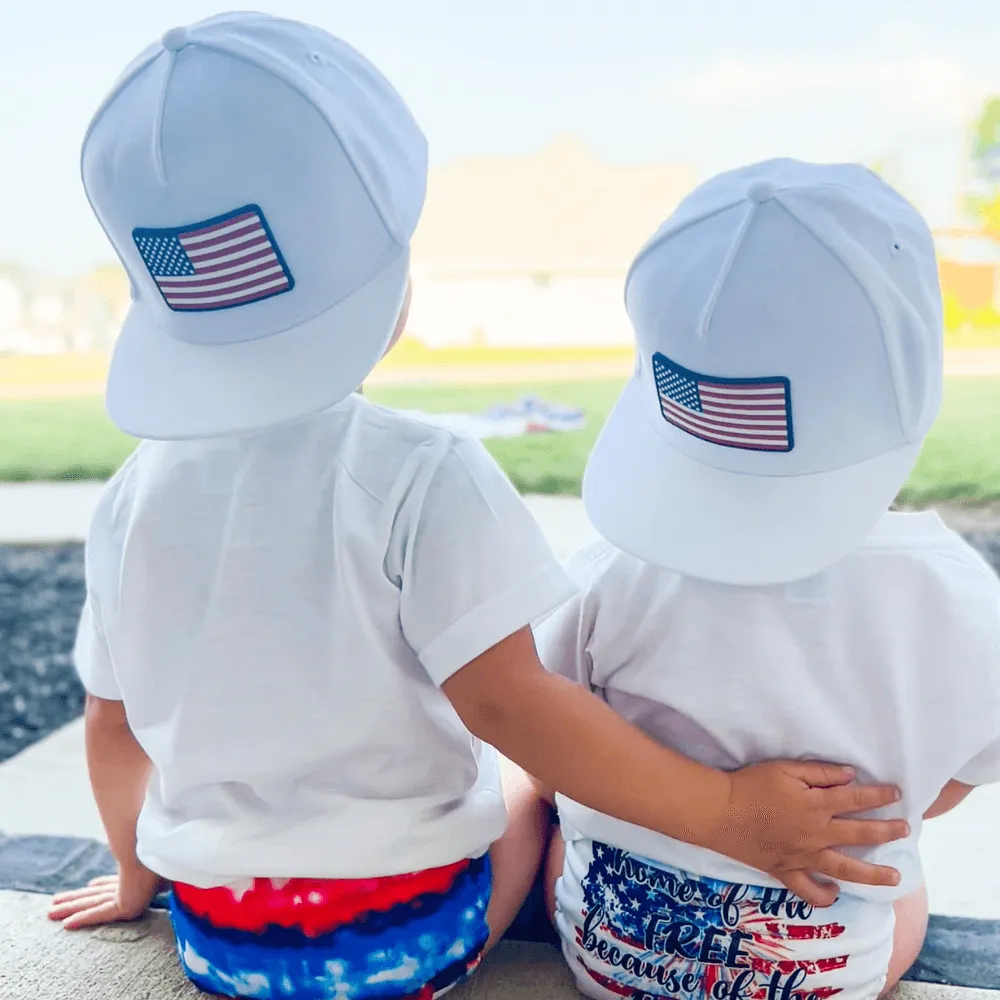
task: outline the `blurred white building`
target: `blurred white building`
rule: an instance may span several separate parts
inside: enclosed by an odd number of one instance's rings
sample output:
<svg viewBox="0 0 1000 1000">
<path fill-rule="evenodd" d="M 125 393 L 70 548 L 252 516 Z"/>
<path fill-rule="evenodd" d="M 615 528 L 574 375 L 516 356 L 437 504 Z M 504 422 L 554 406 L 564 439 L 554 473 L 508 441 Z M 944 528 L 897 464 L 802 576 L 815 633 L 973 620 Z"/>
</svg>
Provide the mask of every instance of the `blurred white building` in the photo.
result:
<svg viewBox="0 0 1000 1000">
<path fill-rule="evenodd" d="M 486 344 L 496 346 L 607 346 L 632 343 L 622 301 L 625 272 L 635 253 L 697 181 L 695 168 L 683 165 L 616 165 L 597 160 L 579 140 L 562 137 L 535 155 L 464 158 L 431 170 L 426 207 L 413 244 L 414 301 L 407 333 L 431 346 Z M 0 354 L 106 351 L 112 346 L 128 307 L 128 280 L 116 264 L 70 280 L 44 277 L 14 265 L 0 265 Z"/>
<path fill-rule="evenodd" d="M 41 275 L 15 265 L 0 266 L 0 354 L 49 354 L 69 352 L 87 353 L 110 348 L 123 321 L 128 300 L 127 281 L 119 268 L 103 268 L 77 278 L 55 278 Z"/>
<path fill-rule="evenodd" d="M 536 155 L 465 158 L 431 171 L 425 212 L 413 243 L 414 300 L 407 332 L 432 347 L 483 343 L 493 346 L 608 346 L 632 343 L 623 303 L 623 282 L 628 265 L 640 247 L 697 182 L 697 170 L 687 165 L 617 165 L 600 161 L 574 138 L 561 138 Z"/>
</svg>

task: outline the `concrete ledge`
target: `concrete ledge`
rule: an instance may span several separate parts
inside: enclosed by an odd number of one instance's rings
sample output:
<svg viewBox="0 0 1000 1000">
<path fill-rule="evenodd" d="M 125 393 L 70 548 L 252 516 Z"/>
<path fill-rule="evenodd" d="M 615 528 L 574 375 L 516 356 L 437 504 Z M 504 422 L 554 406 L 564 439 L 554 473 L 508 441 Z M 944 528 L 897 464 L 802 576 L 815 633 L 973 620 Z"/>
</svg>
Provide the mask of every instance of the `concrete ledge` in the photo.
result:
<svg viewBox="0 0 1000 1000">
<path fill-rule="evenodd" d="M 0 891 L 0 996 L 7 1000 L 46 1000 L 73 996 L 74 1000 L 194 1000 L 205 997 L 185 979 L 175 956 L 167 915 L 155 913 L 136 923 L 81 932 L 67 932 L 45 918 L 48 896 Z M 505 942 L 494 952 L 469 984 L 449 994 L 457 1000 L 578 1000 L 579 996 L 558 952 L 547 946 Z M 894 996 L 894 1000 L 999 1000 L 1000 992 L 905 983 Z"/>
</svg>

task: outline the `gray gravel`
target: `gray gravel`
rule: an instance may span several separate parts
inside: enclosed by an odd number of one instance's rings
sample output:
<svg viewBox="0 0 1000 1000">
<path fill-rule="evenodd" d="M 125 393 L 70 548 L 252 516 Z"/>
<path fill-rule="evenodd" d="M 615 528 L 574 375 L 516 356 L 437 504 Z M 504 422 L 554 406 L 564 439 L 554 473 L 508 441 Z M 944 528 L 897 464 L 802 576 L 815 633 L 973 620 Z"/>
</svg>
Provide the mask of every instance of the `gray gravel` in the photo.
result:
<svg viewBox="0 0 1000 1000">
<path fill-rule="evenodd" d="M 72 668 L 71 654 L 76 624 L 84 598 L 83 551 L 80 543 L 54 546 L 0 546 L 0 761 L 7 759 L 82 713 L 83 691 Z"/>
<path fill-rule="evenodd" d="M 84 694 L 72 668 L 71 653 L 77 621 L 84 598 L 82 544 L 31 546 L 0 545 L 0 761 L 9 758 L 78 716 L 82 711 Z M 1000 573 L 1000 531 L 971 527 L 966 536 Z"/>
<path fill-rule="evenodd" d="M 984 531 L 975 531 L 965 532 L 965 537 L 991 564 L 996 572 L 1000 575 L 1000 531 Z"/>
</svg>

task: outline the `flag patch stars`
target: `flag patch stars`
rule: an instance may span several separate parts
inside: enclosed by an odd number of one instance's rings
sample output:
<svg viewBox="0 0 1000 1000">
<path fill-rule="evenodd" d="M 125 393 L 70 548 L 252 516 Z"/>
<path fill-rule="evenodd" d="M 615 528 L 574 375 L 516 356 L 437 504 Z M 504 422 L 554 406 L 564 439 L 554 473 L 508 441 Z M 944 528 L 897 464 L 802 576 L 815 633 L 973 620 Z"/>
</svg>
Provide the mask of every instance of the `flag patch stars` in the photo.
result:
<svg viewBox="0 0 1000 1000">
<path fill-rule="evenodd" d="M 735 379 L 715 377 L 691 372 L 657 352 L 653 357 L 653 370 L 662 415 L 666 421 L 696 438 L 725 447 L 754 451 L 790 452 L 794 447 L 790 384 L 788 378 Z"/>
</svg>

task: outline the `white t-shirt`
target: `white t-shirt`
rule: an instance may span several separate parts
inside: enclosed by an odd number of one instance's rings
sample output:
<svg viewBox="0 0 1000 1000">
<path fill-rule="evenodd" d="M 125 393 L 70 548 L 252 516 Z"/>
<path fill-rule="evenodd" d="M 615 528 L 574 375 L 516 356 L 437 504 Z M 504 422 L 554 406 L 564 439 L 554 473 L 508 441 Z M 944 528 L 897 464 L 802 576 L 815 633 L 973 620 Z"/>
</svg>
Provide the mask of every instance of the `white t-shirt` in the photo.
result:
<svg viewBox="0 0 1000 1000">
<path fill-rule="evenodd" d="M 723 586 L 693 579 L 646 564 L 600 541 L 570 563 L 582 592 L 536 628 L 537 645 L 546 667 L 592 688 L 621 714 L 661 742 L 702 763 L 727 770 L 775 758 L 826 760 L 855 765 L 860 780 L 898 783 L 904 800 L 880 814 L 907 817 L 912 827 L 910 838 L 854 854 L 899 869 L 903 880 L 897 888 L 844 885 L 845 890 L 870 899 L 897 898 L 916 888 L 923 879 L 917 847 L 923 814 L 951 779 L 974 785 L 1000 780 L 1000 582 L 978 554 L 931 513 L 886 515 L 863 546 L 824 573 L 795 584 L 765 587 Z M 703 876 L 756 885 L 778 885 L 774 879 L 725 857 L 619 821 L 560 796 L 560 814 L 567 839 L 597 840 Z"/>
<path fill-rule="evenodd" d="M 494 752 L 469 734 L 439 686 L 466 663 L 569 598 L 575 590 L 531 515 L 481 444 L 351 397 L 331 410 L 297 424 L 246 436 L 188 442 L 144 442 L 109 484 L 94 516 L 86 552 L 87 599 L 77 640 L 76 663 L 85 687 L 97 697 L 122 701 L 136 737 L 156 767 L 138 824 L 138 854 L 146 865 L 168 878 L 206 887 L 248 877 L 365 877 L 421 870 L 480 855 L 504 832 L 506 818 Z"/>
</svg>

